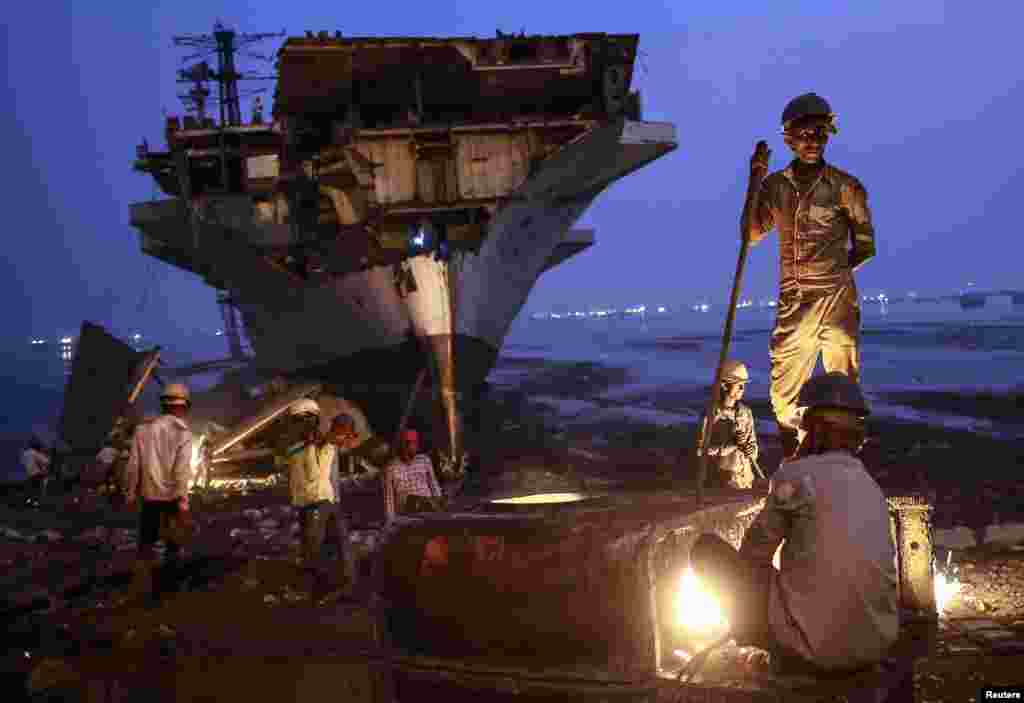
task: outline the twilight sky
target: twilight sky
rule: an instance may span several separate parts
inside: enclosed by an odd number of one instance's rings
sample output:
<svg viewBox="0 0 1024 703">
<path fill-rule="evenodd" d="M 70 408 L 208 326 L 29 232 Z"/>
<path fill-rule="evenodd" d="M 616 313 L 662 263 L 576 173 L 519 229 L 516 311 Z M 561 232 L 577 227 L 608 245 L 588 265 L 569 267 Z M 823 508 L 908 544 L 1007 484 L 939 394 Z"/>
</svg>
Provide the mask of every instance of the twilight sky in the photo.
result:
<svg viewBox="0 0 1024 703">
<path fill-rule="evenodd" d="M 128 203 L 153 197 L 151 179 L 131 171 L 135 147 L 144 136 L 154 148 L 163 146 L 161 109 L 181 113 L 174 76 L 182 53 L 171 45 L 172 34 L 209 32 L 216 18 L 250 32 L 339 29 L 349 35 L 494 35 L 494 31 L 539 33 L 638 32 L 642 54 L 634 86 L 642 90 L 645 118 L 676 123 L 680 149 L 607 190 L 580 223 L 597 228 L 598 245 L 541 278 L 526 309 L 594 304 L 683 303 L 701 297 L 726 300 L 738 246 L 738 224 L 750 151 L 760 137 L 770 140 L 773 169 L 789 161 L 777 127 L 780 113 L 789 98 L 812 89 L 828 98 L 839 116 L 840 133 L 829 146 L 828 160 L 860 177 L 867 187 L 876 221 L 879 256 L 858 276 L 862 292 L 949 291 L 974 280 L 979 286 L 1023 286 L 1021 232 L 1012 211 L 1024 196 L 1020 126 L 1024 113 L 1019 31 L 1024 24 L 1024 4 L 999 0 L 982 3 L 872 0 L 853 2 L 598 2 L 577 0 L 455 1 L 372 3 L 305 3 L 201 1 L 144 2 L 38 0 L 16 5 L 0 29 L 7 83 L 0 119 L 7 217 L 0 294 L 6 303 L 4 345 L 77 328 L 82 318 L 186 336 L 195 329 L 220 326 L 214 295 L 195 277 L 144 257 L 128 220 Z M 772 295 L 777 277 L 777 241 L 774 236 L 753 251 L 744 289 L 749 296 Z"/>
</svg>

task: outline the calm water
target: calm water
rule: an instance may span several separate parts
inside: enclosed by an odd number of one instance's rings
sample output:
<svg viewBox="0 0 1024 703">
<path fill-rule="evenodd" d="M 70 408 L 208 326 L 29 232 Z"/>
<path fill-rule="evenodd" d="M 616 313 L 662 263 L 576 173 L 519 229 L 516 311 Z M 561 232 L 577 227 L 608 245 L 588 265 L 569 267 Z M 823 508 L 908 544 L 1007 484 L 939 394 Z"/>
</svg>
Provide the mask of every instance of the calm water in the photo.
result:
<svg viewBox="0 0 1024 703">
<path fill-rule="evenodd" d="M 1003 389 L 1024 383 L 1024 310 L 994 305 L 964 312 L 956 303 L 942 304 L 905 304 L 882 309 L 874 305 L 863 308 L 862 373 L 868 393 L 909 388 Z M 671 316 L 537 320 L 524 317 L 513 324 L 502 356 L 595 361 L 628 368 L 637 387 L 667 385 L 704 385 L 710 382 L 717 362 L 723 321 L 722 311 L 713 309 L 706 313 L 687 312 Z M 26 348 L 0 352 L 0 392 L 5 401 L 0 428 L 0 474 L 19 474 L 16 453 L 32 431 L 51 439 L 53 421 L 59 413 L 66 376 L 64 365 L 55 351 L 39 352 Z M 744 360 L 751 369 L 752 380 L 747 393 L 753 397 L 767 397 L 769 373 L 768 338 L 774 316 L 773 310 L 748 308 L 738 312 L 731 356 Z M 665 349 L 655 344 L 666 337 L 682 338 L 684 349 Z M 191 361 L 224 354 L 217 341 Z M 180 351 L 170 354 L 172 364 L 187 364 L 189 355 Z"/>
<path fill-rule="evenodd" d="M 862 370 L 865 384 L 877 391 L 900 387 L 1004 388 L 1024 382 L 1024 310 L 1003 307 L 964 311 L 956 304 L 907 304 L 880 309 L 876 304 L 863 310 Z M 707 313 L 683 313 L 673 316 L 544 320 L 519 319 L 509 334 L 503 356 L 536 356 L 564 360 L 592 360 L 630 368 L 640 382 L 709 384 L 717 363 L 724 320 L 723 314 L 713 310 Z M 768 340 L 774 317 L 774 311 L 749 308 L 738 311 L 730 355 L 745 361 L 752 371 L 752 388 L 766 386 L 769 376 Z M 672 350 L 654 346 L 658 339 L 681 338 L 688 348 Z"/>
</svg>

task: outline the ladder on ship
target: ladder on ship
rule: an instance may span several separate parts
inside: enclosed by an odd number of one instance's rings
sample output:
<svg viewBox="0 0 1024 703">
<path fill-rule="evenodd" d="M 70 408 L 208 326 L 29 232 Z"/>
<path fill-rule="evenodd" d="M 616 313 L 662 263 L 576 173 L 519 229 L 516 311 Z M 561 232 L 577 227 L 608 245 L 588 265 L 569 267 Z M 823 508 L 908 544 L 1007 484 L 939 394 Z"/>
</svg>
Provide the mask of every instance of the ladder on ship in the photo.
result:
<svg viewBox="0 0 1024 703">
<path fill-rule="evenodd" d="M 229 292 L 221 290 L 217 294 L 217 301 L 220 308 L 224 323 L 224 334 L 228 341 L 229 353 L 231 360 L 248 361 L 253 355 L 251 346 L 246 339 L 243 344 L 242 326 L 239 319 L 239 312 Z"/>
</svg>

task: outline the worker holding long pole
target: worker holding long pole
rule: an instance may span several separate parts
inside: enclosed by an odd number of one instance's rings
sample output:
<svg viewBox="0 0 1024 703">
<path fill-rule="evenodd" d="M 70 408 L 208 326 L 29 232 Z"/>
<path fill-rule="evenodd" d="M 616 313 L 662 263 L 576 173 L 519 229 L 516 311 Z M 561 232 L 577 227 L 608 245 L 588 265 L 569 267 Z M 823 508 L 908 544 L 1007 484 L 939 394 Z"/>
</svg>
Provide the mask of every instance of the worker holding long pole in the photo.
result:
<svg viewBox="0 0 1024 703">
<path fill-rule="evenodd" d="M 826 373 L 837 372 L 859 380 L 860 308 L 853 273 L 875 255 L 875 234 L 865 188 L 858 179 L 823 160 L 828 138 L 838 132 L 829 102 L 811 92 L 790 100 L 781 116 L 784 141 L 795 157 L 787 167 L 768 176 L 768 151 L 759 144 L 751 163 L 750 185 L 741 223 L 743 244 L 755 245 L 773 229 L 778 229 L 780 270 L 776 320 L 771 336 L 771 403 L 778 423 L 785 458 L 793 458 L 799 445 L 802 412 L 798 399 L 803 385 L 811 378 L 820 353 Z"/>
<path fill-rule="evenodd" d="M 731 342 L 737 304 L 742 286 L 742 278 L 751 241 L 744 230 L 741 237 L 741 244 L 726 318 L 719 358 L 709 400 L 700 429 L 700 443 L 696 481 L 697 499 L 698 504 L 703 503 L 705 478 L 707 474 L 708 458 L 707 446 L 710 439 L 711 428 L 721 403 L 721 389 L 724 367 L 726 363 Z M 766 141 L 761 141 L 757 144 L 750 166 L 750 176 L 745 209 L 752 207 L 757 209 L 757 200 L 761 190 L 762 181 L 767 173 L 770 153 Z"/>
</svg>

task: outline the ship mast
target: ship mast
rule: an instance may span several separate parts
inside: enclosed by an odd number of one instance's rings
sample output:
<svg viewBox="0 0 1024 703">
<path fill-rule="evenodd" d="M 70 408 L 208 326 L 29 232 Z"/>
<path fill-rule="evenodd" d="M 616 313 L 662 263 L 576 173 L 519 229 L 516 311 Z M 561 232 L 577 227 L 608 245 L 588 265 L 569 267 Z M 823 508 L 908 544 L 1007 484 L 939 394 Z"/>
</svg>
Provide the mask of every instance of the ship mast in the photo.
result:
<svg viewBox="0 0 1024 703">
<path fill-rule="evenodd" d="M 175 46 L 187 47 L 198 50 L 183 60 L 189 61 L 217 53 L 217 71 L 212 70 L 205 61 L 188 67 L 179 71 L 178 83 L 193 83 L 196 87 L 186 96 L 181 96 L 191 102 L 194 108 L 202 111 L 205 106 L 205 97 L 199 102 L 194 95 L 201 86 L 211 79 L 217 81 L 220 129 L 242 125 L 239 86 L 239 81 L 262 81 L 277 80 L 275 75 L 257 75 L 239 72 L 236 67 L 236 56 L 247 47 L 266 40 L 285 37 L 285 32 L 275 33 L 239 34 L 218 22 L 214 26 L 212 34 L 186 35 L 176 35 L 173 39 Z M 246 51 L 245 56 L 270 62 L 273 58 Z M 205 114 L 200 114 L 200 120 L 205 119 Z"/>
<path fill-rule="evenodd" d="M 216 21 L 212 34 L 174 36 L 174 45 L 196 49 L 195 53 L 184 58 L 186 62 L 204 58 L 216 53 L 218 67 L 214 71 L 206 60 L 185 67 L 178 72 L 178 83 L 192 83 L 192 88 L 186 93 L 178 96 L 195 114 L 200 129 L 209 129 L 213 127 L 206 111 L 210 91 L 206 84 L 215 79 L 218 85 L 219 122 L 217 126 L 221 172 L 221 190 L 226 193 L 229 189 L 226 129 L 242 126 L 239 81 L 267 81 L 277 79 L 272 75 L 258 75 L 238 72 L 235 57 L 248 46 L 270 39 L 284 37 L 286 33 L 239 34 Z M 228 291 L 218 291 L 218 302 L 223 318 L 231 359 L 243 359 L 247 357 L 242 345 L 236 310 Z M 254 121 L 262 121 L 262 105 L 258 94 L 266 89 L 252 91 L 256 96 L 254 106 Z M 273 58 L 246 51 L 246 57 L 272 62 Z M 191 195 L 183 189 L 182 197 L 188 200 Z M 198 229 L 194 235 L 198 245 Z M 198 228 L 192 217 L 193 228 Z"/>
</svg>

